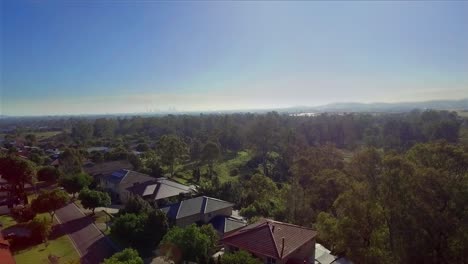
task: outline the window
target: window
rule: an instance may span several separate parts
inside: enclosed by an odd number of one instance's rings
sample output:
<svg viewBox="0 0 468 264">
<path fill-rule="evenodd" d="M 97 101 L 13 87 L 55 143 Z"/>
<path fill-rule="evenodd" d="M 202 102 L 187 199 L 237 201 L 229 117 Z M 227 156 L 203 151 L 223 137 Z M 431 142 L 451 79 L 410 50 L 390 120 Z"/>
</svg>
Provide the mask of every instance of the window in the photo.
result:
<svg viewBox="0 0 468 264">
<path fill-rule="evenodd" d="M 266 261 L 266 264 L 276 264 L 276 259 L 268 257 Z"/>
</svg>

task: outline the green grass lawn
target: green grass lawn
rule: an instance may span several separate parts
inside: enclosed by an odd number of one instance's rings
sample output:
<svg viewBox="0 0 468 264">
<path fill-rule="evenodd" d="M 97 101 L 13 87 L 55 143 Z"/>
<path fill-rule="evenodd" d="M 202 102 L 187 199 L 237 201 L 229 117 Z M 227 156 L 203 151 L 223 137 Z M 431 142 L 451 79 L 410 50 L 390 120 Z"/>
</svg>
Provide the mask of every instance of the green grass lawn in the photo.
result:
<svg viewBox="0 0 468 264">
<path fill-rule="evenodd" d="M 250 171 L 244 165 L 252 158 L 252 154 L 247 151 L 240 151 L 236 153 L 226 153 L 223 158 L 214 165 L 214 170 L 219 178 L 220 182 L 224 182 L 232 180 L 237 180 L 238 176 L 243 175 L 250 173 Z M 178 182 L 184 184 L 188 184 L 192 183 L 192 171 L 198 165 L 194 161 L 186 164 L 176 166 L 175 169 L 176 172 L 174 177 L 172 178 Z M 200 167 L 201 175 L 206 175 L 208 171 L 208 165 L 204 165 Z M 236 175 L 231 176 L 231 172 L 235 171 L 237 169 Z"/>
<path fill-rule="evenodd" d="M 59 263 L 79 263 L 79 256 L 68 237 L 65 235 L 54 240 L 50 240 L 48 247 L 43 243 L 18 252 L 15 252 L 14 257 L 17 264 L 31 264 L 29 263 L 47 264 L 49 263 L 48 256 L 53 255 L 59 257 Z"/>
<path fill-rule="evenodd" d="M 61 131 L 46 131 L 42 132 L 37 132 L 31 133 L 35 135 L 38 141 L 44 140 L 52 137 L 62 133 Z"/>
<path fill-rule="evenodd" d="M 3 227 L 1 228 L 5 229 L 8 228 L 17 224 L 16 220 L 12 217 L 9 215 L 4 215 L 0 216 L 0 223 L 1 223 Z"/>
</svg>

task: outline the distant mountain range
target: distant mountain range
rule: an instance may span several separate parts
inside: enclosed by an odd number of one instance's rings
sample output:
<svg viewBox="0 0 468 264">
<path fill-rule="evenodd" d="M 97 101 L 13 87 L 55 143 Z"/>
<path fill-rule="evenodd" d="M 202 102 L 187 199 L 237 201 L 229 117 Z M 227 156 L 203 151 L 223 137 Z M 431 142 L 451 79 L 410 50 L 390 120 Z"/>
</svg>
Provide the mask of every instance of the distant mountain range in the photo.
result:
<svg viewBox="0 0 468 264">
<path fill-rule="evenodd" d="M 456 100 L 440 100 L 416 102 L 381 103 L 358 103 L 354 102 L 344 103 L 334 103 L 313 107 L 293 107 L 281 110 L 282 112 L 286 111 L 287 112 L 405 112 L 417 109 L 424 110 L 424 109 L 447 110 L 468 110 L 468 98 L 464 99 Z"/>
</svg>

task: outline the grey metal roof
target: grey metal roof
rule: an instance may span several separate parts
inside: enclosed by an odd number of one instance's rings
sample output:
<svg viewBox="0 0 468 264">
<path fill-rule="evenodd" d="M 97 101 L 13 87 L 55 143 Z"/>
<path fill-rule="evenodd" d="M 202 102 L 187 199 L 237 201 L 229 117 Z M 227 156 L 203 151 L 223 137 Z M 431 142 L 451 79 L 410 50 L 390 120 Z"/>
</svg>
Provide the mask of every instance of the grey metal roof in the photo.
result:
<svg viewBox="0 0 468 264">
<path fill-rule="evenodd" d="M 202 213 L 203 213 L 203 205 L 205 201 L 205 197 L 196 197 L 198 198 L 194 198 L 186 200 L 180 202 L 180 206 L 176 218 L 177 219 L 183 218 L 188 216 L 197 214 Z"/>
<path fill-rule="evenodd" d="M 158 185 L 159 184 L 153 184 L 146 186 L 143 192 L 142 196 L 146 196 L 151 195 L 155 192 L 155 190 Z"/>
<path fill-rule="evenodd" d="M 151 199 L 157 200 L 176 196 L 182 193 L 188 193 L 192 191 L 192 187 L 184 185 L 169 180 L 165 178 L 154 178 L 148 175 L 140 173 L 133 171 L 129 171 L 120 181 L 121 188 L 122 187 L 136 195 L 142 196 L 146 196 L 155 195 Z"/>
<path fill-rule="evenodd" d="M 192 190 L 190 186 L 183 185 L 169 180 L 164 178 L 159 178 L 161 179 L 157 179 L 159 186 L 157 189 L 157 193 L 154 199 L 155 200 L 157 200 L 171 197 L 179 195 L 181 193 L 188 193 Z"/>
<path fill-rule="evenodd" d="M 221 200 L 209 197 L 205 197 L 206 199 L 206 207 L 205 205 L 204 213 L 208 213 L 216 211 L 224 208 L 231 207 L 234 205 L 234 204 Z"/>
<path fill-rule="evenodd" d="M 177 213 L 173 216 L 174 209 L 171 209 L 172 214 L 168 214 L 168 217 L 178 219 L 197 214 L 205 214 L 233 206 L 233 204 L 225 201 L 209 197 L 203 196 L 193 198 L 182 201 L 179 203 L 169 206 L 173 208 L 177 207 Z M 165 210 L 169 212 L 169 209 Z"/>
<path fill-rule="evenodd" d="M 224 232 L 225 233 L 241 228 L 247 225 L 247 223 L 241 220 L 236 219 L 229 217 L 225 219 Z"/>
</svg>

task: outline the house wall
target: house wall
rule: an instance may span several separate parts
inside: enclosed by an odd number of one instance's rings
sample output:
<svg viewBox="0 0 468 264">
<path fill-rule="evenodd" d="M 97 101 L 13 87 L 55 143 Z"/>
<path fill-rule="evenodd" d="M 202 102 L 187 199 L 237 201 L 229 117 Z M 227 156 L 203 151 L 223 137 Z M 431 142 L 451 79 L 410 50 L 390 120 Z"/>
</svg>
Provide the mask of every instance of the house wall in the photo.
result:
<svg viewBox="0 0 468 264">
<path fill-rule="evenodd" d="M 201 220 L 201 214 L 195 214 L 197 215 L 193 215 L 182 218 L 176 220 L 176 225 L 180 227 L 184 227 L 194 223 Z"/>
<path fill-rule="evenodd" d="M 287 257 L 282 260 L 277 259 L 276 262 L 278 264 L 285 264 L 289 261 L 287 260 L 293 259 L 304 260 L 304 259 L 308 260 L 308 263 L 313 264 L 315 261 L 315 243 L 316 243 L 315 239 L 312 239 L 312 240 L 305 244 Z M 266 256 L 250 252 L 249 253 L 251 254 L 262 261 L 262 263 L 267 263 L 267 257 Z M 232 247 L 233 246 L 225 245 L 225 248 L 226 252 L 235 252 L 237 250 Z M 242 250 L 241 249 L 237 249 L 238 250 Z"/>
<path fill-rule="evenodd" d="M 176 225 L 180 227 L 184 227 L 197 222 L 200 221 L 207 223 L 215 217 L 221 215 L 225 216 L 229 216 L 232 215 L 232 207 L 227 207 L 229 208 L 225 208 L 206 214 L 198 214 L 189 216 L 182 218 L 176 220 Z"/>
<path fill-rule="evenodd" d="M 304 260 L 304 259 L 308 260 L 308 263 L 314 263 L 315 259 L 315 242 L 316 244 L 315 238 L 310 241 L 302 246 L 292 253 L 280 263 L 286 264 L 289 259 L 295 259 Z"/>
</svg>

